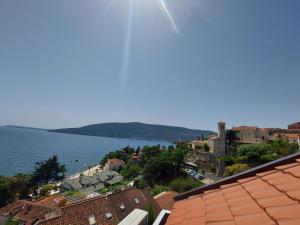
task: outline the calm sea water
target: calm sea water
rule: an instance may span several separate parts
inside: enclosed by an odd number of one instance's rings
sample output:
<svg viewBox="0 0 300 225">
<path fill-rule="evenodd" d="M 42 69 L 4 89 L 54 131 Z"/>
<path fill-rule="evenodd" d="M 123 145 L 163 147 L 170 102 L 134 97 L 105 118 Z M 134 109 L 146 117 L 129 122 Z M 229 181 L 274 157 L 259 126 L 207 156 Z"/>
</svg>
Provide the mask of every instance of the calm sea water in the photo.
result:
<svg viewBox="0 0 300 225">
<path fill-rule="evenodd" d="M 60 162 L 66 164 L 67 170 L 67 176 L 83 170 L 87 169 L 88 165 L 94 165 L 98 163 L 106 153 L 125 147 L 129 145 L 135 148 L 139 146 L 160 144 L 168 146 L 170 144 L 166 142 L 137 140 L 87 136 L 63 134 L 37 130 L 14 128 L 4 127 L 0 127 L 0 175 L 14 175 L 18 173 L 27 173 L 32 171 L 37 161 L 45 160 L 54 155 L 54 154 L 58 156 Z"/>
</svg>

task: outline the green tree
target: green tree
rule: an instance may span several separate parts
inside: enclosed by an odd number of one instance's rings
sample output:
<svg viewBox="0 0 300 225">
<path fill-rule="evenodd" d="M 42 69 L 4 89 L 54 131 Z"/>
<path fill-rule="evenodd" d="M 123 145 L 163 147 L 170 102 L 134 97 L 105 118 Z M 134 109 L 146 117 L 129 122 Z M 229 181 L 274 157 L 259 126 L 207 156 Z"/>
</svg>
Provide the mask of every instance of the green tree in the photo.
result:
<svg viewBox="0 0 300 225">
<path fill-rule="evenodd" d="M 157 216 L 157 215 L 154 209 L 152 204 L 151 204 L 147 207 L 148 217 L 148 224 L 153 224 Z"/>
<path fill-rule="evenodd" d="M 6 225 L 20 225 L 20 222 L 15 220 L 14 221 L 11 217 L 9 218 L 8 219 L 5 224 Z"/>
<path fill-rule="evenodd" d="M 143 176 L 145 180 L 149 185 L 153 185 L 155 183 L 166 182 L 171 179 L 176 178 L 180 176 L 180 169 L 182 164 L 184 160 L 184 154 L 182 150 L 178 149 L 174 150 L 176 151 L 167 152 L 163 152 L 155 157 L 150 158 L 146 164 L 143 171 Z"/>
<path fill-rule="evenodd" d="M 203 148 L 205 152 L 209 152 L 210 150 L 209 146 L 205 143 L 203 146 Z"/>
<path fill-rule="evenodd" d="M 57 187 L 53 184 L 46 184 L 42 186 L 41 187 L 39 193 L 39 197 L 49 197 L 52 190 L 53 190 Z"/>
<path fill-rule="evenodd" d="M 31 179 L 31 183 L 35 188 L 42 185 L 42 184 L 46 184 L 50 181 L 58 181 L 64 179 L 66 170 L 65 165 L 60 164 L 58 160 L 57 156 L 54 155 L 54 156 L 45 161 L 41 162 L 36 166 L 33 174 Z"/>
<path fill-rule="evenodd" d="M 12 198 L 12 194 L 11 191 L 12 187 L 11 186 L 11 182 L 9 177 L 0 176 L 0 207 L 2 207 L 6 205 Z"/>
<path fill-rule="evenodd" d="M 247 164 L 237 163 L 236 164 L 229 166 L 226 167 L 224 172 L 224 176 L 229 176 L 239 173 L 248 169 L 249 169 L 248 165 Z"/>
<path fill-rule="evenodd" d="M 126 168 L 125 167 L 122 171 L 122 174 L 125 179 L 131 179 L 136 177 L 141 173 L 142 169 L 140 166 L 134 163 L 130 162 L 131 163 L 127 163 Z"/>
</svg>

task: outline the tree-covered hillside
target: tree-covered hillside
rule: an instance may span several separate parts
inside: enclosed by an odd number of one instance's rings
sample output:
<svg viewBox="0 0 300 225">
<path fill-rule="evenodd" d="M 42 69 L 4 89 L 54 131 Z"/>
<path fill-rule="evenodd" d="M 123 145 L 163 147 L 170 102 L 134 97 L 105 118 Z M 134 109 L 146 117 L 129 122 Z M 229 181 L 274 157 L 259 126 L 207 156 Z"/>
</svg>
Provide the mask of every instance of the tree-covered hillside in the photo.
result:
<svg viewBox="0 0 300 225">
<path fill-rule="evenodd" d="M 77 128 L 68 128 L 62 129 L 50 130 L 51 132 L 55 132 L 75 134 L 83 135 L 98 136 L 108 137 L 125 138 L 137 139 L 154 140 L 174 141 L 191 140 L 196 138 L 202 135 L 205 137 L 209 135 L 214 134 L 214 132 L 205 130 L 196 130 L 180 127 L 169 126 L 163 125 L 159 125 L 147 124 L 135 122 L 129 123 L 109 123 L 95 124 L 81 127 Z"/>
</svg>

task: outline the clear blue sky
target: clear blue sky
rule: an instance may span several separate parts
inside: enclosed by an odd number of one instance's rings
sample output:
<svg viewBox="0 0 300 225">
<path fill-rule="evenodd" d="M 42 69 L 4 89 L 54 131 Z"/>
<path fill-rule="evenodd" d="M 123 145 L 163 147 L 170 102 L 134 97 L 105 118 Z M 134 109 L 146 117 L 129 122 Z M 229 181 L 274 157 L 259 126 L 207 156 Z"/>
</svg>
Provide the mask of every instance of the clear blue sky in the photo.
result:
<svg viewBox="0 0 300 225">
<path fill-rule="evenodd" d="M 285 127 L 288 123 L 300 121 L 300 1 L 294 0 L 164 0 L 88 0 L 0 0 L 0 125 L 13 124 L 48 128 L 71 127 L 94 123 L 118 121 L 122 122 L 135 121 L 160 124 L 176 125 L 194 128 L 215 130 L 217 121 L 222 120 L 227 121 L 229 128 L 233 125 L 257 125 L 261 127 Z"/>
</svg>

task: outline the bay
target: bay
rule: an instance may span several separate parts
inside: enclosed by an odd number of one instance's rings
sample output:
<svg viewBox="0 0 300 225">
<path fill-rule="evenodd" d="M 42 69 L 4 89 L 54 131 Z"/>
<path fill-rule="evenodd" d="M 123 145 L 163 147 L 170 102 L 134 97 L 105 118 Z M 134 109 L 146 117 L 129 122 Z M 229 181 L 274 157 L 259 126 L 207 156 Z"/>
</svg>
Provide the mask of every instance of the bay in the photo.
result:
<svg viewBox="0 0 300 225">
<path fill-rule="evenodd" d="M 54 155 L 57 155 L 60 162 L 66 165 L 67 171 L 67 176 L 87 169 L 89 165 L 94 165 L 98 163 L 106 153 L 128 146 L 136 148 L 139 146 L 142 147 L 146 145 L 155 145 L 159 144 L 167 146 L 171 143 L 159 141 L 152 141 L 128 139 L 89 136 L 66 134 L 48 132 L 43 130 L 37 130 L 21 128 L 4 127 L 0 127 L 0 175 L 14 175 L 18 173 L 29 173 L 33 171 L 36 162 L 48 159 Z"/>
</svg>

